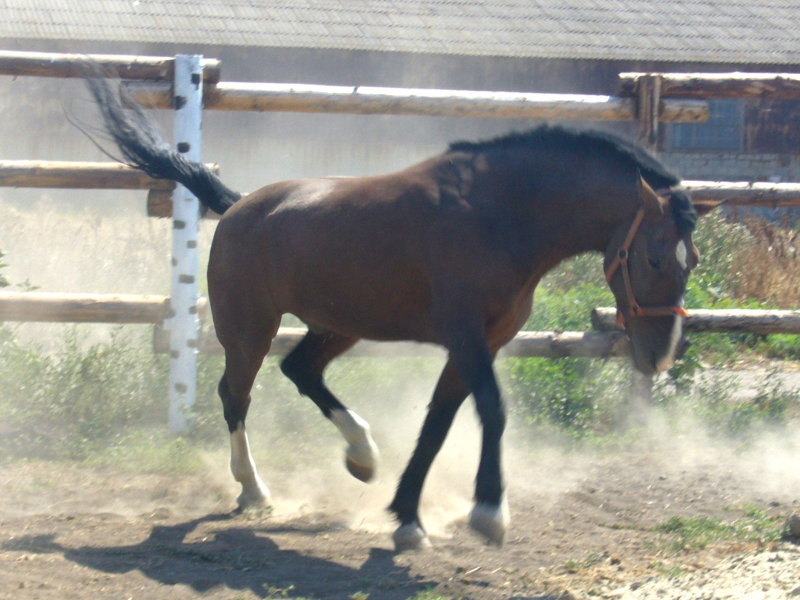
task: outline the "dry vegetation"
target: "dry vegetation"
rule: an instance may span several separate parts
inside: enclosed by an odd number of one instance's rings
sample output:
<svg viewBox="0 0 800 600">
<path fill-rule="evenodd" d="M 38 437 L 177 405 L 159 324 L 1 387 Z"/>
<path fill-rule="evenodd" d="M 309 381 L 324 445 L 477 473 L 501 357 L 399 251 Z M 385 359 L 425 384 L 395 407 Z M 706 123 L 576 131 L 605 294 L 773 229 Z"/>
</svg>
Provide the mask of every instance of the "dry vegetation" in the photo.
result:
<svg viewBox="0 0 800 600">
<path fill-rule="evenodd" d="M 775 224 L 762 219 L 749 218 L 742 222 L 750 237 L 750 242 L 735 250 L 733 261 L 738 277 L 738 284 L 734 291 L 739 298 L 746 299 L 754 298 L 779 308 L 794 309 L 800 307 L 800 230 L 786 222 Z"/>
<path fill-rule="evenodd" d="M 227 515 L 235 495 L 227 465 L 227 440 L 215 389 L 221 366 L 218 358 L 203 356 L 196 430 L 189 439 L 171 439 L 164 430 L 166 358 L 153 355 L 147 327 L 0 325 L 0 491 L 7 500 L 0 514 L 0 597 L 78 598 L 161 597 L 255 598 L 401 600 L 628 597 L 647 579 L 704 572 L 722 555 L 756 555 L 777 543 L 787 510 L 797 510 L 800 487 L 796 466 L 800 393 L 782 388 L 774 372 L 763 373 L 745 398 L 736 375 L 685 370 L 655 392 L 657 405 L 646 425 L 632 422 L 626 403 L 629 375 L 620 361 L 508 359 L 499 364 L 512 421 L 506 446 L 515 535 L 503 550 L 486 548 L 467 534 L 460 520 L 469 508 L 472 476 L 480 436 L 470 410 L 464 411 L 430 478 L 424 511 L 438 547 L 434 554 L 394 556 L 389 549 L 390 523 L 383 510 L 410 451 L 440 364 L 424 359 L 338 360 L 329 371 L 331 387 L 370 421 L 384 453 L 383 480 L 369 489 L 345 478 L 341 464 L 341 439 L 269 360 L 256 387 L 250 420 L 256 457 L 276 496 L 275 515 Z M 165 293 L 168 285 L 169 224 L 131 214 L 59 213 L 44 199 L 33 211 L 7 205 L 0 223 L 0 273 L 13 287 L 65 292 Z M 797 228 L 754 220 L 730 222 L 717 215 L 705 219 L 695 236 L 704 258 L 691 280 L 690 306 L 724 307 L 741 306 L 800 307 Z M 586 328 L 591 307 L 611 301 L 596 257 L 585 257 L 564 266 L 541 286 L 530 328 Z M 706 364 L 730 366 L 746 352 L 757 358 L 763 342 L 750 336 L 697 336 L 695 350 Z M 799 336 L 787 336 L 771 355 L 785 362 L 800 355 Z M 783 542 L 784 570 L 796 569 L 796 554 Z M 204 247 L 214 225 L 204 224 Z"/>
</svg>

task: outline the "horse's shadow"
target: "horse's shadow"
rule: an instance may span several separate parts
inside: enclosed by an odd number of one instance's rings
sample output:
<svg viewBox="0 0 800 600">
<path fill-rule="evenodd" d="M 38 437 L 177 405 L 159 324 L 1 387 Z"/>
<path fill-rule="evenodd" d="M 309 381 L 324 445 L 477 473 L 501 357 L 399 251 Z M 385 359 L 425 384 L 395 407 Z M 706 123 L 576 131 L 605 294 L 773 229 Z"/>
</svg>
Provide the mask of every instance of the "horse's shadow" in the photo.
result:
<svg viewBox="0 0 800 600">
<path fill-rule="evenodd" d="M 419 590 L 430 588 L 434 583 L 411 575 L 408 568 L 396 565 L 393 552 L 372 547 L 367 559 L 360 567 L 354 568 L 291 550 L 281 549 L 268 535 L 287 531 L 287 527 L 234 527 L 217 530 L 196 541 L 186 541 L 186 537 L 201 524 L 232 519 L 230 514 L 215 514 L 175 525 L 154 526 L 148 538 L 141 543 L 124 546 L 99 546 L 67 547 L 58 542 L 53 534 L 19 537 L 4 544 L 3 549 L 39 553 L 59 553 L 70 561 L 108 574 L 119 574 L 137 570 L 153 580 L 165 585 L 186 585 L 200 593 L 222 586 L 234 590 L 249 590 L 259 597 L 308 596 L 318 598 L 348 598 L 359 593 L 369 594 L 373 592 L 383 598 L 407 598 Z M 308 536 L 325 531 L 304 528 L 298 532 Z"/>
</svg>

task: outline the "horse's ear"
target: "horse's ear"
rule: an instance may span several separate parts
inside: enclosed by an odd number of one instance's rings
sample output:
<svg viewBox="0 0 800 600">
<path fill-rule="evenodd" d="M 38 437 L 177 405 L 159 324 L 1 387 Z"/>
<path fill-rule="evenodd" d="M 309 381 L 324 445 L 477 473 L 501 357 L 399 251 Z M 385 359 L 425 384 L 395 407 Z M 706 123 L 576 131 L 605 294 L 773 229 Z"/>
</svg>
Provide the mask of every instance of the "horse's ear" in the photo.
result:
<svg viewBox="0 0 800 600">
<path fill-rule="evenodd" d="M 693 206 L 698 216 L 702 217 L 710 213 L 711 211 L 720 206 L 725 202 L 721 200 L 693 200 Z"/>
<path fill-rule="evenodd" d="M 648 216 L 655 217 L 663 216 L 665 209 L 665 200 L 660 197 L 640 175 L 637 182 L 638 193 L 644 208 Z"/>
</svg>

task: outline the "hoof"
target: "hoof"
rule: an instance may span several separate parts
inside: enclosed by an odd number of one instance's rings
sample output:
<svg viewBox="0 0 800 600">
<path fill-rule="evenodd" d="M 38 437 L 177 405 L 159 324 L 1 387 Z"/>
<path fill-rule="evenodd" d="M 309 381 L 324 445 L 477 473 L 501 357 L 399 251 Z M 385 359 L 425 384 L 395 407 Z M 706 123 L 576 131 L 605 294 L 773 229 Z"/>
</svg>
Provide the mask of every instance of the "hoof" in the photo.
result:
<svg viewBox="0 0 800 600">
<path fill-rule="evenodd" d="M 393 537 L 396 552 L 415 551 L 425 550 L 432 547 L 431 543 L 422 528 L 416 523 L 411 523 L 400 527 L 394 532 Z"/>
<path fill-rule="evenodd" d="M 346 459 L 346 467 L 350 474 L 362 482 L 368 482 L 372 480 L 376 471 L 373 466 L 366 466 L 358 464 L 348 457 Z"/>
<path fill-rule="evenodd" d="M 369 482 L 375 477 L 376 470 L 379 453 L 375 444 L 370 438 L 362 444 L 348 446 L 346 454 L 346 466 L 351 475 L 363 482 Z"/>
<path fill-rule="evenodd" d="M 270 492 L 262 482 L 261 484 L 251 489 L 243 490 L 237 499 L 238 511 L 243 511 L 247 509 L 260 509 L 271 508 Z"/>
<path fill-rule="evenodd" d="M 358 479 L 365 482 L 369 481 L 374 477 L 377 466 L 379 454 L 377 446 L 372 438 L 368 423 L 355 413 L 347 409 L 337 409 L 332 411 L 329 417 L 348 443 L 346 454 L 346 465 L 349 472 Z"/>
<path fill-rule="evenodd" d="M 469 524 L 471 528 L 485 538 L 488 542 L 499 546 L 503 543 L 509 519 L 507 506 L 503 501 L 499 506 L 487 504 L 479 504 L 474 507 L 470 515 Z"/>
</svg>

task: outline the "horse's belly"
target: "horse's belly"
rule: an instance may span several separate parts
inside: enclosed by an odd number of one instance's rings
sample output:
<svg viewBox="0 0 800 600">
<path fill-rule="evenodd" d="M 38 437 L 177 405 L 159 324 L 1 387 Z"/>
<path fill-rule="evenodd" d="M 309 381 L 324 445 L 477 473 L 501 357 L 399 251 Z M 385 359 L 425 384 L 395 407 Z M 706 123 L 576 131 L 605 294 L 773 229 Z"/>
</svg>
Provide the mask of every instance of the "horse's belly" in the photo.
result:
<svg viewBox="0 0 800 600">
<path fill-rule="evenodd" d="M 391 289 L 381 289 L 363 281 L 357 285 L 343 286 L 318 285 L 300 294 L 295 294 L 293 306 L 288 312 L 295 314 L 312 328 L 331 331 L 356 338 L 383 341 L 408 341 L 434 342 L 430 320 L 430 304 L 427 292 L 395 286 Z"/>
</svg>

